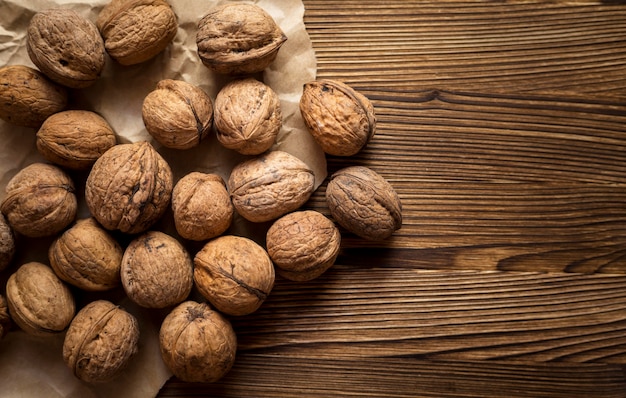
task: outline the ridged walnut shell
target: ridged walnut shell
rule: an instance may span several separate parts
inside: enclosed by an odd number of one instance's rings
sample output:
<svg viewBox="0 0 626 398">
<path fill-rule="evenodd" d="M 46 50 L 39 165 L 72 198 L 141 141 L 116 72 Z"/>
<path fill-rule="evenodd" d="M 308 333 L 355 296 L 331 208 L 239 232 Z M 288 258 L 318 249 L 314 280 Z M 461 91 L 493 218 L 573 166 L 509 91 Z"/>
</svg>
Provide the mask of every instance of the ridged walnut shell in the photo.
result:
<svg viewBox="0 0 626 398">
<path fill-rule="evenodd" d="M 186 301 L 173 309 L 166 317 L 162 323 L 159 334 L 160 350 L 164 362 L 176 377 L 183 381 L 211 383 L 217 381 L 230 371 L 235 361 L 237 346 L 237 339 L 230 322 L 218 312 L 211 309 L 208 304 L 190 301 Z"/>
<path fill-rule="evenodd" d="M 170 5 L 164 0 L 112 0 L 101 10 L 96 21 L 96 25 L 102 35 L 107 53 L 115 60 L 122 65 L 133 65 L 149 60 L 164 50 L 172 41 L 176 35 L 178 26 L 176 16 Z"/>
<path fill-rule="evenodd" d="M 314 174 L 312 169 L 305 163 L 293 155 L 283 151 L 271 151 L 252 159 L 247 160 L 235 166 L 231 172 L 228 183 L 229 190 L 234 207 L 241 216 L 252 222 L 263 222 L 275 219 L 302 206 L 310 197 L 314 189 Z"/>
<path fill-rule="evenodd" d="M 15 236 L 11 227 L 2 213 L 0 213 L 0 271 L 2 271 L 8 267 L 15 255 L 16 247 Z"/>
<path fill-rule="evenodd" d="M 187 149 L 197 146 L 209 134 L 213 121 L 213 104 L 210 97 L 200 88 L 184 81 L 166 79 L 158 82 L 156 88 L 145 97 L 142 107 L 142 118 L 147 131 L 157 142 L 166 147 L 176 149 Z"/>
<path fill-rule="evenodd" d="M 215 307 L 222 313 L 236 316 L 247 315 L 257 310 L 266 299 L 272 290 L 275 279 L 274 267 L 265 249 L 250 239 L 244 237 L 229 235 L 224 235 L 207 242 L 194 258 L 194 281 L 200 293 Z"/>
<path fill-rule="evenodd" d="M 118 230 L 124 233 L 133 234 L 144 232 L 159 220 L 169 206 L 173 184 L 173 175 L 170 167 L 163 157 L 146 140 L 129 144 L 118 144 L 107 151 L 95 162 L 87 178 L 85 192 L 86 203 L 93 217 L 105 228 L 109 230 Z"/>
<path fill-rule="evenodd" d="M 55 235 L 64 229 L 74 221 L 77 210 L 77 199 L 75 193 L 75 188 L 72 180 L 63 170 L 56 166 L 43 163 L 33 163 L 20 170 L 8 183 L 5 189 L 6 195 L 0 207 L 7 220 L 14 231 L 28 237 L 41 237 Z"/>
<path fill-rule="evenodd" d="M 52 80 L 58 83 L 71 88 L 84 88 L 92 85 L 100 77 L 105 65 L 105 49 L 103 41 L 97 28 L 92 22 L 70 9 L 64 8 L 53 8 L 37 12 L 31 19 L 27 29 L 27 38 L 26 43 L 28 55 L 33 63 L 47 76 Z"/>
<path fill-rule="evenodd" d="M 95 112 L 83 110 L 67 110 L 55 114 L 46 119 L 39 129 L 36 136 L 36 145 L 38 150 L 48 161 L 69 169 L 82 170 L 88 169 L 101 155 L 117 143 L 117 138 L 112 128 L 106 120 Z"/>
<path fill-rule="evenodd" d="M 123 251 L 118 242 L 92 218 L 80 220 L 56 239 L 49 247 L 48 256 L 51 266 L 59 278 L 72 285 L 87 291 L 103 291 L 112 289 L 120 285 L 120 269 Z"/>
<path fill-rule="evenodd" d="M 266 245 L 268 253 L 275 266 L 278 274 L 292 281 L 307 281 L 317 278 L 333 265 L 339 253 L 341 238 L 340 232 L 333 222 L 321 213 L 311 210 L 303 210 L 290 213 L 280 218 L 273 223 L 267 232 L 266 239 Z"/>
<path fill-rule="evenodd" d="M 0 339 L 2 339 L 8 332 L 11 328 L 12 322 L 10 317 L 8 308 L 6 300 L 4 296 L 0 295 Z"/>
<path fill-rule="evenodd" d="M 325 153 L 338 156 L 350 156 L 359 152 L 375 134 L 376 126 L 376 119 L 373 106 L 368 98 L 344 83 L 333 80 L 317 80 L 305 84 L 299 105 L 301 113 L 308 130 L 321 147 Z"/>
<path fill-rule="evenodd" d="M 37 70 L 23 65 L 11 65 L 0 68 L 0 118 L 15 125 L 38 128 L 49 116 L 66 108 L 68 100 L 67 89 L 47 78 L 44 74 Z"/>
<path fill-rule="evenodd" d="M 205 66 L 218 73 L 236 75 L 257 73 L 263 70 L 274 61 L 280 48 L 287 38 L 283 32 L 270 15 L 260 7 L 253 4 L 239 3 L 231 3 L 216 7 L 199 20 L 196 40 L 199 57 Z"/>
<path fill-rule="evenodd" d="M 90 383 L 107 382 L 117 377 L 126 367 L 138 350 L 139 332 L 138 322 L 134 316 L 111 302 L 104 300 L 97 300 L 89 303 L 78 312 L 68 328 L 64 341 L 62 354 L 64 362 L 78 379 Z"/>
<path fill-rule="evenodd" d="M 27 334 L 43 336 L 64 331 L 73 319 L 76 310 L 74 298 L 68 287 L 59 279 L 51 268 L 44 264 L 37 262 L 30 262 L 22 265 L 9 277 L 6 287 L 6 297 L 11 318 Z"/>
<path fill-rule="evenodd" d="M 399 197 L 391 184 L 375 171 L 363 166 L 351 166 L 337 171 L 331 176 L 326 189 L 326 200 L 332 217 L 347 230 L 363 238 L 370 240 L 382 240 L 387 238 L 402 226 L 402 205 Z"/>
</svg>

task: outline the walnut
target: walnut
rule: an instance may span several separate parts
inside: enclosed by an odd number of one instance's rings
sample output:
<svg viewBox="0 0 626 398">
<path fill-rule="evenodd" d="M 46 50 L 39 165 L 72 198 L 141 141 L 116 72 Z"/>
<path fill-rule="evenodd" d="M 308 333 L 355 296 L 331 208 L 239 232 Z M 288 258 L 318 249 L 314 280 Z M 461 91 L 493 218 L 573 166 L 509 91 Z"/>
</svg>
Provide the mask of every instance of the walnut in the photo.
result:
<svg viewBox="0 0 626 398">
<path fill-rule="evenodd" d="M 118 242 L 92 218 L 78 220 L 74 225 L 53 241 L 49 248 L 48 257 L 52 268 L 59 278 L 72 285 L 87 291 L 103 291 L 112 289 L 120 285 L 120 269 L 123 252 Z"/>
<path fill-rule="evenodd" d="M 308 281 L 316 278 L 333 265 L 339 253 L 341 238 L 339 230 L 332 221 L 319 212 L 310 210 L 292 212 L 284 216 L 274 222 L 266 233 L 266 245 L 268 253 L 275 266 L 278 274 L 292 281 Z"/>
<path fill-rule="evenodd" d="M 117 143 L 116 135 L 107 121 L 97 113 L 83 110 L 67 110 L 55 114 L 46 119 L 38 131 L 36 137 L 36 145 L 38 150 L 48 161 L 69 169 L 83 170 L 90 168 L 101 155 Z"/>
<path fill-rule="evenodd" d="M 344 83 L 333 80 L 319 80 L 305 84 L 299 105 L 303 119 L 309 131 L 325 153 L 338 156 L 350 156 L 359 152 L 375 134 L 376 124 L 376 119 L 373 106 L 366 97 Z"/>
<path fill-rule="evenodd" d="M 74 221 L 77 210 L 77 200 L 73 182 L 67 174 L 57 166 L 43 163 L 33 163 L 19 171 L 8 183 L 5 189 L 6 195 L 0 207 L 1 212 L 6 216 L 7 220 L 14 231 L 29 237 L 39 237 L 55 235 Z"/>
<path fill-rule="evenodd" d="M 143 101 L 142 110 L 142 118 L 147 131 L 158 142 L 165 147 L 177 149 L 187 149 L 197 146 L 210 132 L 213 120 L 213 104 L 210 97 L 200 88 L 184 81 L 165 79 L 157 83 L 156 89 L 148 94 Z"/>
<path fill-rule="evenodd" d="M 90 383 L 106 382 L 118 377 L 138 351 L 139 331 L 138 322 L 134 316 L 123 309 L 106 300 L 97 300 L 89 303 L 78 312 L 69 326 L 64 340 L 62 353 L 64 361 L 78 379 Z"/>
<path fill-rule="evenodd" d="M 218 312 L 211 309 L 208 304 L 190 301 L 186 301 L 173 309 L 166 317 L 162 323 L 159 334 L 160 351 L 164 362 L 176 377 L 187 382 L 201 382 L 208 383 L 217 381 L 230 371 L 235 361 L 237 346 L 237 341 L 235 333 L 230 322 Z"/>
<path fill-rule="evenodd" d="M 124 252 L 121 267 L 121 278 L 124 289 L 128 297 L 140 306 L 150 308 L 163 308 L 177 304 L 187 298 L 193 286 L 193 263 L 187 251 L 174 237 L 158 231 L 148 231 L 131 241 Z"/>
<path fill-rule="evenodd" d="M 256 155 L 265 152 L 274 144 L 282 123 L 282 115 L 278 95 L 268 86 L 253 78 L 249 78 L 231 81 L 218 92 L 215 102 L 215 125 L 219 142 L 225 147 L 246 155 Z"/>
<path fill-rule="evenodd" d="M 0 295 L 0 339 L 2 339 L 8 332 L 11 328 L 12 324 L 6 300 L 4 296 Z"/>
<path fill-rule="evenodd" d="M 222 313 L 236 316 L 249 314 L 257 310 L 268 296 L 273 287 L 275 278 L 273 265 L 265 249 L 250 239 L 238 236 L 224 235 L 207 242 L 194 258 L 194 281 L 200 293 L 214 306 Z"/>
<path fill-rule="evenodd" d="M 11 227 L 2 213 L 0 213 L 0 271 L 6 269 L 11 262 L 15 254 L 16 248 L 15 236 Z"/>
<path fill-rule="evenodd" d="M 23 65 L 10 65 L 0 68 L 0 119 L 19 126 L 32 127 L 38 128 L 49 116 L 66 108 L 68 100 L 67 89 L 48 79 L 44 74 L 37 70 Z"/>
<path fill-rule="evenodd" d="M 20 266 L 9 278 L 6 285 L 6 297 L 10 314 L 13 321 L 25 332 L 32 335 L 46 335 L 64 331 L 73 319 L 75 312 L 75 302 L 72 294 L 68 287 L 58 278 L 52 269 L 43 263 L 35 262 L 29 262 Z"/>
<path fill-rule="evenodd" d="M 350 166 L 335 172 L 330 178 L 326 190 L 326 199 L 331 214 L 336 221 L 347 230 L 363 238 L 370 240 L 382 240 L 387 238 L 402 226 L 402 207 L 401 202 L 394 188 L 379 174 L 365 166 Z"/>
<path fill-rule="evenodd" d="M 122 65 L 131 65 L 141 63 L 154 57 L 165 49 L 173 40 L 176 35 L 178 26 L 176 16 L 170 5 L 164 0 L 111 0 L 100 12 L 96 21 L 96 25 L 103 37 L 106 50 L 111 57 Z"/>
<path fill-rule="evenodd" d="M 27 29 L 26 45 L 28 54 L 32 62 L 46 75 L 52 80 L 58 83 L 71 88 L 84 88 L 90 86 L 100 77 L 105 65 L 105 49 L 103 41 L 97 28 L 94 24 L 71 9 L 52 8 L 38 12 L 32 17 Z"/>
<path fill-rule="evenodd" d="M 196 172 L 191 172 L 180 179 L 174 187 L 172 197 L 172 205 L 175 227 L 179 235 L 186 239 L 198 241 L 211 239 L 220 235 L 228 229 L 233 221 L 234 209 L 224 181 L 219 175 Z"/>
<path fill-rule="evenodd" d="M 129 144 L 118 144 L 107 151 L 95 162 L 87 178 L 85 190 L 85 201 L 92 215 L 105 228 L 109 230 L 118 230 L 125 233 L 132 234 L 144 232 L 160 219 L 169 205 L 173 184 L 173 174 L 168 164 L 156 150 L 146 140 Z"/>
<path fill-rule="evenodd" d="M 267 12 L 255 4 L 235 3 L 220 5 L 213 9 L 203 17 L 199 21 L 196 39 L 199 57 L 205 66 L 218 73 L 235 75 L 256 73 L 262 71 L 274 61 L 280 48 L 287 38 L 281 29 Z"/>
<path fill-rule="evenodd" d="M 241 216 L 252 222 L 261 222 L 273 220 L 289 212 L 297 209 L 309 199 L 314 189 L 314 173 L 308 165 L 293 155 L 283 151 L 272 151 L 255 158 L 244 161 L 234 167 L 229 178 L 228 185 L 234 207 Z"/>
</svg>

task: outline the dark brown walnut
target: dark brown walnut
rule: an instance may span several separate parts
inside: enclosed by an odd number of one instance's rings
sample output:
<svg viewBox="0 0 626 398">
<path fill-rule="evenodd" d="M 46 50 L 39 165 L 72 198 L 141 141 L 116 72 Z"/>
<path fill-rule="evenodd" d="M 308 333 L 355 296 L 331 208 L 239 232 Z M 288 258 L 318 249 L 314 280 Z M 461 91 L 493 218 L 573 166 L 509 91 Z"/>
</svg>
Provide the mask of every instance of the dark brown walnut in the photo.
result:
<svg viewBox="0 0 626 398">
<path fill-rule="evenodd" d="M 275 279 L 274 267 L 266 251 L 254 241 L 240 236 L 224 235 L 207 242 L 194 258 L 194 281 L 200 293 L 219 311 L 226 314 L 237 316 L 250 314 L 258 309 L 268 296 L 273 287 Z"/>
<path fill-rule="evenodd" d="M 269 229 L 266 236 L 266 245 L 269 256 L 276 267 L 277 273 L 287 279 L 294 281 L 307 281 L 317 278 L 333 265 L 339 253 L 341 238 L 339 230 L 332 221 L 319 212 L 311 210 L 304 210 L 287 214 L 274 222 Z"/>
<path fill-rule="evenodd" d="M 165 364 L 176 377 L 185 382 L 202 382 L 207 383 L 216 382 L 229 372 L 235 361 L 237 346 L 236 335 L 229 321 L 217 311 L 211 309 L 208 304 L 191 301 L 186 301 L 173 309 L 165 318 L 160 328 L 159 339 L 161 355 Z"/>
<path fill-rule="evenodd" d="M 376 126 L 376 119 L 373 106 L 368 98 L 342 82 L 331 80 L 317 80 L 305 84 L 299 105 L 301 113 L 308 130 L 321 147 L 325 153 L 338 156 L 350 156 L 359 152 L 375 134 Z"/>
<path fill-rule="evenodd" d="M 78 312 L 68 328 L 64 341 L 62 353 L 64 362 L 78 379 L 88 383 L 100 383 L 112 380 L 119 376 L 127 366 L 138 351 L 139 333 L 138 322 L 134 316 L 111 302 L 104 300 L 97 300 L 89 303 Z"/>
<path fill-rule="evenodd" d="M 4 120 L 15 125 L 38 128 L 49 116 L 66 108 L 68 100 L 68 96 L 66 88 L 52 81 L 39 71 L 24 65 L 10 65 L 0 68 L 0 119 Z"/>
<path fill-rule="evenodd" d="M 121 267 L 121 278 L 123 287 L 128 297 L 140 306 L 150 308 L 164 308 L 178 304 L 187 298 L 193 286 L 193 263 L 187 251 L 177 239 L 160 231 L 148 231 L 131 241 L 124 252 Z"/>
<path fill-rule="evenodd" d="M 11 318 L 27 334 L 43 336 L 64 331 L 73 319 L 76 308 L 74 299 L 70 290 L 56 275 L 52 269 L 43 263 L 35 262 L 29 262 L 20 266 L 9 278 L 6 285 L 6 297 Z"/>
<path fill-rule="evenodd" d="M 219 175 L 215 174 L 196 172 L 191 172 L 180 179 L 174 187 L 172 197 L 172 207 L 175 227 L 179 235 L 183 238 L 196 241 L 207 240 L 219 236 L 229 228 L 233 220 L 234 210 L 225 182 Z"/>
<path fill-rule="evenodd" d="M 215 102 L 215 124 L 218 141 L 225 147 L 246 155 L 258 155 L 268 150 L 275 142 L 282 123 L 282 115 L 278 95 L 267 85 L 253 78 L 232 81 L 224 86 L 217 94 Z"/>
<path fill-rule="evenodd" d="M 28 54 L 32 62 L 47 76 L 52 80 L 58 83 L 71 88 L 84 88 L 92 85 L 100 77 L 105 65 L 105 50 L 103 41 L 97 28 L 93 23 L 73 10 L 65 8 L 53 8 L 37 12 L 31 19 L 27 29 L 26 44 Z"/>
<path fill-rule="evenodd" d="M 8 183 L 5 189 L 6 195 L 1 205 L 0 209 L 14 231 L 28 237 L 38 237 L 51 236 L 60 232 L 73 222 L 76 216 L 77 208 L 77 199 L 73 182 L 69 176 L 59 167 L 43 163 L 33 163 L 20 170 Z"/>
<path fill-rule="evenodd" d="M 55 114 L 46 119 L 38 131 L 36 137 L 36 145 L 38 150 L 48 161 L 69 169 L 81 170 L 88 169 L 105 152 L 117 143 L 117 138 L 112 128 L 106 120 L 95 112 L 80 110 L 67 110 Z"/>
<path fill-rule="evenodd" d="M 6 300 L 4 296 L 0 294 L 0 340 L 8 333 L 11 328 L 12 322 L 10 317 L 8 308 Z"/>
<path fill-rule="evenodd" d="M 196 36 L 198 55 L 205 66 L 218 73 L 236 75 L 257 73 L 263 70 L 274 61 L 280 48 L 287 38 L 283 32 L 270 15 L 260 7 L 253 4 L 239 3 L 229 3 L 217 7 L 213 9 L 200 19 Z"/>
<path fill-rule="evenodd" d="M 118 144 L 107 151 L 95 162 L 87 178 L 85 192 L 85 201 L 93 217 L 105 228 L 109 230 L 118 230 L 124 233 L 133 234 L 144 232 L 160 219 L 169 206 L 173 184 L 173 175 L 170 167 L 163 157 L 146 140 L 129 144 Z"/>
<path fill-rule="evenodd" d="M 120 269 L 123 251 L 119 243 L 103 228 L 92 218 L 79 220 L 54 241 L 49 247 L 48 256 L 51 266 L 59 278 L 72 285 L 87 291 L 103 291 L 112 289 L 120 285 Z"/>
<path fill-rule="evenodd" d="M 15 236 L 11 227 L 2 213 L 0 213 L 0 271 L 2 271 L 8 267 L 14 257 L 16 248 Z"/>
<path fill-rule="evenodd" d="M 210 97 L 200 88 L 184 81 L 166 79 L 160 81 L 154 90 L 145 97 L 142 107 L 142 118 L 147 131 L 157 142 L 166 147 L 176 149 L 187 149 L 197 146 L 210 132 L 213 120 L 213 104 Z"/>
<path fill-rule="evenodd" d="M 379 174 L 365 166 L 350 166 L 335 172 L 329 180 L 326 191 L 326 200 L 331 214 L 336 221 L 347 230 L 363 238 L 370 240 L 382 240 L 387 238 L 402 226 L 402 207 L 400 199 L 392 185 Z"/>
<path fill-rule="evenodd" d="M 178 25 L 175 13 L 167 1 L 163 0 L 112 0 L 101 10 L 95 23 L 102 36 L 107 53 L 115 60 L 122 65 L 133 65 L 147 61 L 163 51 L 173 40 L 176 35 Z"/>
<path fill-rule="evenodd" d="M 241 216 L 252 222 L 263 222 L 272 220 L 299 208 L 309 199 L 314 189 L 314 173 L 308 165 L 293 155 L 283 151 L 271 151 L 252 159 L 247 160 L 234 167 L 229 178 L 228 185 L 234 207 Z"/>
</svg>

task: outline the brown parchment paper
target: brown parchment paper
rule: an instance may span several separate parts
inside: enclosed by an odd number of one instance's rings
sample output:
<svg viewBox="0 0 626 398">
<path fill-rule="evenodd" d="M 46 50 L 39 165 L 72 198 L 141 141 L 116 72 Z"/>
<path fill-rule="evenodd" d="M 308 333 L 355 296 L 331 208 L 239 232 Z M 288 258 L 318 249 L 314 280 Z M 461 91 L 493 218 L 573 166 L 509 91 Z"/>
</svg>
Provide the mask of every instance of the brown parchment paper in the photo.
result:
<svg viewBox="0 0 626 398">
<path fill-rule="evenodd" d="M 195 37 L 198 20 L 211 8 L 228 0 L 169 0 L 178 18 L 179 28 L 173 43 L 156 58 L 136 66 L 120 66 L 109 58 L 101 78 L 90 88 L 70 91 L 70 108 L 94 110 L 99 113 L 112 125 L 120 143 L 149 140 L 172 166 L 176 180 L 192 170 L 217 173 L 227 180 L 232 167 L 246 157 L 221 147 L 213 135 L 195 148 L 183 151 L 160 147 L 145 130 L 141 116 L 142 99 L 164 78 L 179 79 L 198 85 L 214 99 L 219 90 L 230 78 L 214 74 L 202 65 L 197 55 Z M 156 313 L 140 308 L 118 292 L 114 297 L 119 304 L 138 318 L 141 332 L 139 353 L 119 378 L 107 384 L 91 385 L 78 381 L 62 361 L 63 334 L 49 337 L 33 337 L 14 329 L 0 343 L 0 397 L 82 397 L 154 397 L 171 374 L 161 360 L 158 345 L 158 329 L 164 313 Z M 307 163 L 315 172 L 317 188 L 326 177 L 326 164 L 324 154 L 305 128 L 298 107 L 303 84 L 316 77 L 316 61 L 314 52 L 303 22 L 304 6 L 300 0 L 258 0 L 253 2 L 269 12 L 289 38 L 279 52 L 276 60 L 262 75 L 256 76 L 274 89 L 280 97 L 283 114 L 283 125 L 274 148 L 290 152 Z M 26 28 L 31 17 L 38 11 L 53 7 L 71 8 L 95 23 L 99 11 L 109 0 L 0 0 L 0 66 L 18 64 L 34 67 L 26 52 L 25 39 Z M 35 148 L 35 129 L 18 127 L 0 120 L 0 201 L 4 198 L 6 184 L 22 167 L 35 162 L 44 160 Z M 34 242 L 22 242 L 13 266 L 0 275 L 0 281 L 5 282 L 9 273 L 22 263 L 29 261 L 47 262 L 47 247 L 52 239 L 45 239 Z M 262 237 L 258 229 L 237 216 L 229 233 L 245 235 L 259 241 Z M 174 226 L 166 222 L 157 227 L 175 236 Z M 79 208 L 78 218 L 90 216 L 83 203 Z M 4 283 L 0 290 L 4 294 Z"/>
</svg>

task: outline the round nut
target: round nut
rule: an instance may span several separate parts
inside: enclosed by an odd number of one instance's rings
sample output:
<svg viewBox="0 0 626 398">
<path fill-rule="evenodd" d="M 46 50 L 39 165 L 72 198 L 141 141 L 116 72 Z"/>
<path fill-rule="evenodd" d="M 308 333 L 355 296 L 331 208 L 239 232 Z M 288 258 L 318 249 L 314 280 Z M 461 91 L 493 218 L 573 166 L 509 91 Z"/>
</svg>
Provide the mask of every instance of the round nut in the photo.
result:
<svg viewBox="0 0 626 398">
<path fill-rule="evenodd" d="M 341 237 L 339 230 L 332 221 L 319 212 L 311 210 L 304 210 L 288 214 L 275 221 L 269 229 L 266 236 L 266 245 L 268 253 L 275 266 L 278 274 L 292 281 L 308 281 L 316 278 L 333 265 L 339 253 Z"/>
<path fill-rule="evenodd" d="M 90 86 L 100 77 L 105 65 L 105 50 L 103 41 L 97 28 L 93 23 L 72 10 L 66 8 L 60 9 L 54 8 L 37 12 L 31 19 L 27 29 L 26 45 L 28 54 L 32 62 L 46 75 L 52 80 L 58 83 L 71 88 L 84 88 Z"/>
<path fill-rule="evenodd" d="M 15 254 L 16 248 L 15 241 L 15 237 L 13 231 L 2 213 L 0 213 L 0 271 L 6 269 L 11 262 Z"/>
<path fill-rule="evenodd" d="M 0 339 L 2 339 L 8 332 L 11 328 L 12 322 L 10 317 L 8 308 L 6 300 L 4 296 L 0 295 Z"/>
<path fill-rule="evenodd" d="M 249 314 L 257 310 L 268 296 L 274 285 L 275 277 L 273 265 L 266 251 L 258 244 L 247 238 L 229 235 L 225 235 L 209 241 L 196 255 L 194 259 L 194 279 L 196 286 L 202 295 L 218 310 L 223 313 L 236 316 Z"/>
<path fill-rule="evenodd" d="M 373 106 L 367 98 L 349 86 L 341 82 L 332 80 L 319 80 L 305 84 L 299 105 L 303 119 L 309 131 L 325 153 L 338 156 L 350 156 L 359 152 L 375 134 L 376 124 L 376 119 Z"/>
<path fill-rule="evenodd" d="M 161 326 L 159 336 L 160 349 L 163 361 L 176 377 L 187 382 L 201 382 L 208 383 L 217 381 L 230 371 L 235 361 L 237 345 L 236 335 L 229 321 L 219 313 L 211 309 L 208 304 L 186 301 L 173 309 L 166 317 Z"/>
<path fill-rule="evenodd" d="M 211 239 L 224 233 L 230 226 L 233 220 L 234 210 L 225 182 L 219 175 L 196 172 L 191 172 L 180 179 L 174 187 L 172 197 L 172 207 L 175 227 L 179 235 L 186 239 L 198 241 Z"/>
<path fill-rule="evenodd" d="M 74 185 L 69 176 L 63 171 L 59 167 L 43 163 L 34 163 L 20 170 L 8 183 L 5 189 L 6 195 L 0 207 L 1 212 L 6 216 L 7 220 L 14 231 L 28 237 L 38 237 L 51 236 L 57 234 L 74 221 L 77 210 L 77 201 Z"/>
<path fill-rule="evenodd" d="M 85 192 L 85 201 L 93 217 L 105 228 L 109 230 L 118 230 L 125 233 L 132 234 L 144 232 L 160 219 L 168 208 L 173 187 L 173 174 L 168 164 L 156 150 L 146 141 L 127 144 L 118 144 L 107 151 L 95 162 L 87 178 Z"/>
<path fill-rule="evenodd" d="M 62 353 L 64 362 L 78 379 L 90 383 L 107 382 L 117 377 L 126 367 L 138 350 L 139 332 L 138 322 L 134 316 L 110 302 L 105 300 L 98 300 L 89 303 L 78 312 L 69 326 L 64 340 Z"/>
<path fill-rule="evenodd" d="M 199 57 L 205 66 L 214 71 L 221 74 L 252 74 L 262 71 L 274 61 L 280 48 L 287 38 L 283 32 L 270 15 L 261 8 L 253 4 L 237 3 L 231 3 L 216 7 L 199 20 L 196 38 Z"/>
<path fill-rule="evenodd" d="M 140 306 L 150 308 L 163 308 L 180 303 L 189 295 L 193 286 L 193 263 L 186 249 L 173 237 L 158 231 L 149 231 L 131 241 L 124 252 L 121 267 L 121 278 L 123 287 L 128 297 Z"/>
<path fill-rule="evenodd" d="M 11 65 L 0 68 L 0 114 L 0 118 L 15 125 L 38 128 L 50 115 L 63 110 L 67 106 L 68 98 L 67 89 L 48 79 L 44 74 L 37 70 L 23 65 Z"/>
<path fill-rule="evenodd" d="M 329 180 L 326 191 L 326 199 L 331 215 L 344 228 L 360 237 L 370 240 L 382 240 L 387 238 L 402 226 L 402 207 L 401 202 L 395 190 L 381 175 L 364 166 L 351 166 L 340 170 L 334 173 Z"/>
<path fill-rule="evenodd" d="M 117 143 L 116 135 L 107 121 L 102 117 L 94 112 L 82 110 L 68 110 L 52 115 L 46 119 L 38 131 L 36 137 L 36 145 L 39 152 L 49 161 L 66 168 L 80 170 L 89 168 L 105 152 Z"/>
<path fill-rule="evenodd" d="M 37 262 L 30 262 L 22 265 L 9 277 L 6 287 L 6 297 L 10 314 L 14 322 L 25 332 L 32 335 L 46 335 L 64 331 L 73 319 L 75 312 L 75 301 L 69 288 L 59 279 L 51 268 L 44 264 Z"/>
<path fill-rule="evenodd" d="M 184 81 L 165 79 L 157 83 L 156 89 L 148 94 L 143 101 L 142 110 L 142 118 L 147 131 L 157 142 L 166 147 L 176 149 L 187 149 L 197 146 L 209 134 L 213 120 L 213 105 L 209 96 L 200 88 Z"/>
<path fill-rule="evenodd" d="M 107 53 L 115 60 L 122 65 L 131 65 L 141 63 L 152 58 L 164 50 L 172 41 L 176 35 L 178 26 L 176 16 L 170 5 L 164 0 L 112 0 L 101 10 L 95 23 L 102 36 Z"/>
<path fill-rule="evenodd" d="M 232 81 L 223 87 L 217 94 L 215 104 L 215 123 L 218 141 L 225 147 L 246 155 L 256 155 L 265 152 L 274 144 L 282 123 L 282 115 L 278 95 L 268 86 L 253 78 Z"/>
</svg>

